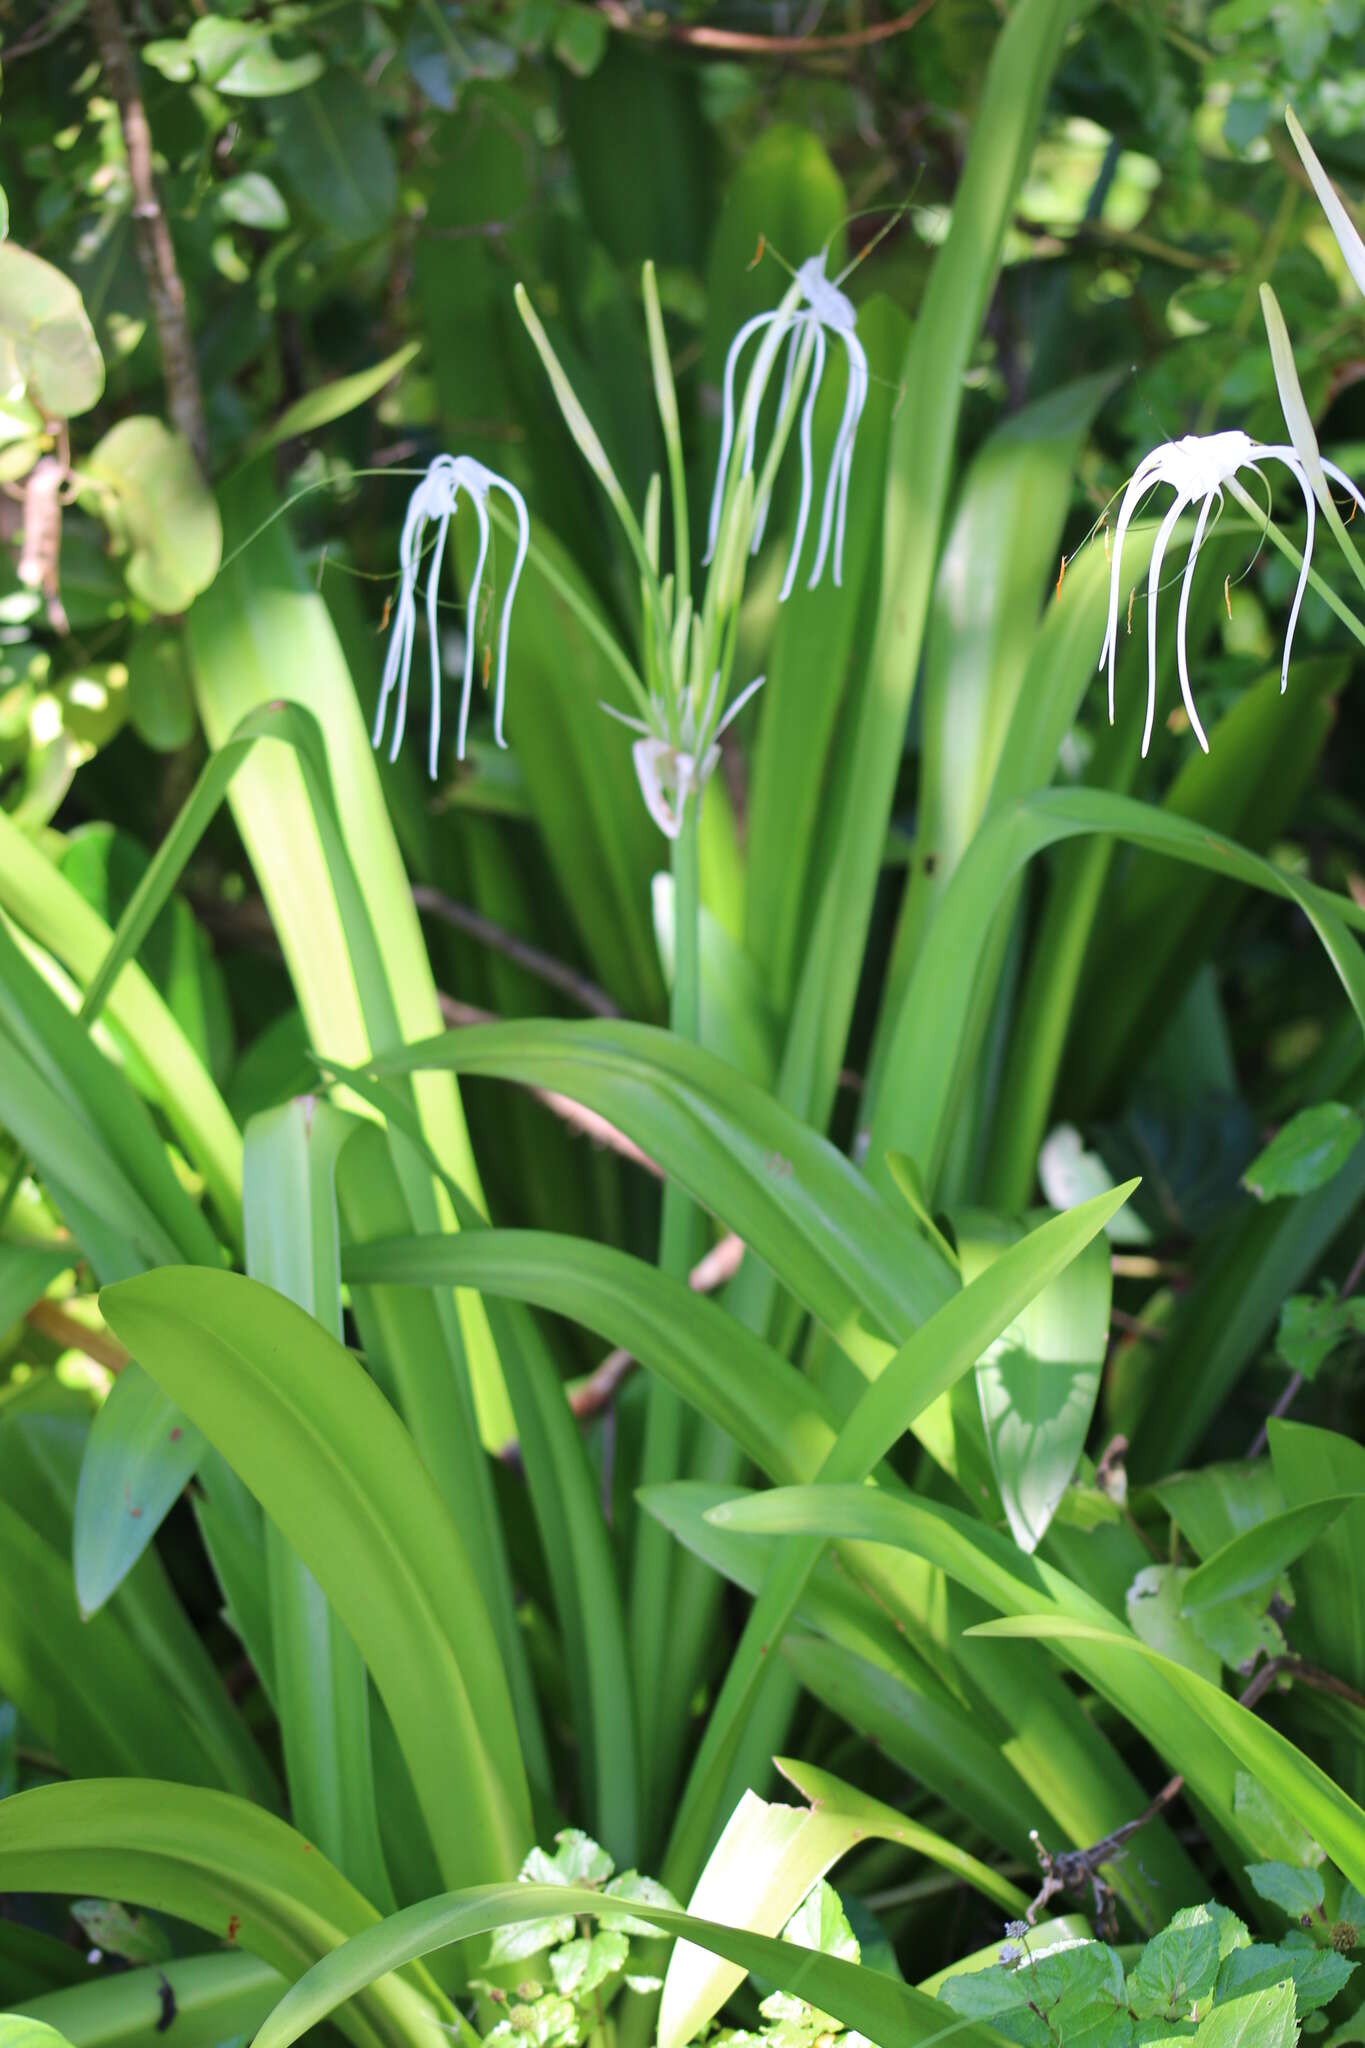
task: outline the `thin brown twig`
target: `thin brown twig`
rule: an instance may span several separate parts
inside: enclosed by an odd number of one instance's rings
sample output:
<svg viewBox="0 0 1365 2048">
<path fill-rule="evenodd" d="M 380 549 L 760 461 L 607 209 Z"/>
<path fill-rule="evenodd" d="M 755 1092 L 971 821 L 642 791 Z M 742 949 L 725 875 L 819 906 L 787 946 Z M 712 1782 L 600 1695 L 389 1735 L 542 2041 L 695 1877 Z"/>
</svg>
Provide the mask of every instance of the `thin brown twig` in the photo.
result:
<svg viewBox="0 0 1365 2048">
<path fill-rule="evenodd" d="M 153 166 L 151 137 L 139 86 L 136 60 L 130 46 L 116 0 L 89 0 L 89 13 L 105 77 L 119 111 L 133 195 L 134 234 L 158 336 L 172 422 L 190 446 L 201 470 L 207 472 L 208 444 L 198 367 L 189 331 L 184 293 L 169 227 L 160 202 Z"/>
<path fill-rule="evenodd" d="M 861 49 L 890 39 L 908 31 L 930 10 L 935 0 L 917 0 L 917 4 L 889 20 L 858 29 L 826 35 L 768 35 L 716 28 L 700 24 L 648 21 L 633 15 L 621 0 L 598 0 L 598 7 L 612 28 L 622 33 L 675 42 L 695 49 L 764 56 L 821 56 L 835 51 Z"/>
<path fill-rule="evenodd" d="M 1043 1874 L 1043 1883 L 1026 1911 L 1025 1920 L 1032 1925 L 1038 1912 L 1055 1896 L 1063 1892 L 1082 1893 L 1089 1887 L 1100 1931 L 1114 1932 L 1114 1890 L 1101 1875 L 1101 1867 L 1121 1853 L 1126 1844 L 1169 1806 L 1185 1787 L 1184 1774 L 1175 1774 L 1162 1787 L 1141 1813 L 1085 1849 L 1050 1852 L 1044 1847 L 1036 1830 L 1030 1831 Z M 1282 1677 L 1337 1697 L 1365 1710 L 1365 1695 L 1340 1678 L 1291 1654 L 1267 1659 L 1253 1674 L 1237 1699 L 1242 1707 L 1253 1708 Z"/>
<path fill-rule="evenodd" d="M 129 1363 L 130 1354 L 108 1333 L 94 1329 L 62 1307 L 58 1302 L 44 1298 L 34 1303 L 25 1313 L 25 1321 L 42 1335 L 70 1349 L 77 1349 L 116 1375 Z"/>
<path fill-rule="evenodd" d="M 490 949 L 505 956 L 533 976 L 568 997 L 578 1007 L 602 1018 L 618 1018 L 622 1011 L 598 985 L 561 960 L 515 934 L 482 913 L 426 884 L 415 884 L 411 890 L 415 905 Z"/>
</svg>

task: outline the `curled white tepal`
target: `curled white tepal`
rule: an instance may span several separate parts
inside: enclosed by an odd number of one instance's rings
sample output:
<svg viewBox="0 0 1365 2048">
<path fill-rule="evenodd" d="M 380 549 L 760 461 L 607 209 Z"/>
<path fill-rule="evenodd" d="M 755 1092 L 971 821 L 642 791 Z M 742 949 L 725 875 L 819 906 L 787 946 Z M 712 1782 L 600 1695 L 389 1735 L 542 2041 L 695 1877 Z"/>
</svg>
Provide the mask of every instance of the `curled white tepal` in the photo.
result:
<svg viewBox="0 0 1365 2048">
<path fill-rule="evenodd" d="M 833 543 L 833 582 L 840 585 L 849 487 L 856 435 L 868 393 L 869 373 L 866 354 L 856 332 L 856 311 L 851 301 L 825 273 L 826 255 L 809 257 L 796 272 L 796 289 L 776 308 L 749 319 L 738 331 L 727 354 L 723 385 L 722 438 L 708 526 L 708 562 L 715 552 L 727 495 L 734 483 L 754 470 L 758 418 L 768 374 L 750 379 L 737 425 L 743 453 L 735 479 L 730 476 L 737 431 L 735 389 L 739 362 L 746 345 L 765 329 L 776 330 L 760 348 L 759 362 L 772 366 L 785 338 L 787 345 L 778 409 L 779 420 L 786 412 L 803 350 L 808 351 L 808 380 L 798 426 L 801 478 L 797 518 L 780 600 L 785 600 L 794 586 L 809 520 L 814 490 L 812 439 L 814 411 L 827 360 L 827 336 L 842 342 L 847 360 L 847 391 L 827 476 L 814 563 L 807 587 L 818 585 Z M 751 545 L 755 553 L 763 538 L 768 509 L 767 501 L 758 505 Z"/>
<path fill-rule="evenodd" d="M 1119 622 L 1122 552 L 1129 525 L 1151 490 L 1164 485 L 1175 493 L 1155 537 L 1148 577 L 1148 694 L 1142 753 L 1147 754 L 1155 718 L 1157 617 L 1162 561 L 1179 517 L 1197 504 L 1199 508 L 1181 583 L 1177 622 L 1177 661 L 1182 696 L 1192 731 L 1205 753 L 1209 744 L 1194 702 L 1187 662 L 1186 627 L 1193 574 L 1212 510 L 1223 505 L 1223 487 L 1244 470 L 1266 482 L 1258 465 L 1271 460 L 1287 467 L 1301 486 L 1306 511 L 1306 530 L 1302 563 L 1288 621 L 1282 659 L 1281 688 L 1286 686 L 1294 632 L 1307 583 L 1315 530 L 1315 500 L 1303 463 L 1292 445 L 1263 445 L 1242 431 L 1232 430 L 1163 443 L 1148 454 L 1133 473 L 1124 492 L 1114 536 L 1107 628 L 1098 665 L 1108 669 L 1110 723 L 1114 716 L 1115 667 Z M 1323 469 L 1365 510 L 1365 501 L 1350 478 L 1333 463 L 1323 462 Z"/>
<path fill-rule="evenodd" d="M 441 725 L 441 663 L 437 613 L 439 580 L 450 522 L 457 511 L 461 490 L 467 494 L 480 525 L 478 554 L 466 597 L 465 657 L 457 741 L 457 757 L 464 758 L 476 665 L 475 644 L 479 598 L 490 546 L 489 493 L 496 488 L 509 500 L 516 520 L 517 544 L 499 621 L 494 704 L 494 737 L 504 747 L 503 718 L 511 610 L 529 546 L 529 521 L 524 498 L 516 487 L 471 456 L 437 455 L 411 495 L 400 540 L 400 585 L 373 735 L 374 746 L 382 744 L 390 699 L 397 690 L 389 758 L 396 761 L 406 727 L 408 689 L 416 626 L 417 583 L 427 545 L 428 526 L 434 528 L 425 592 L 431 671 L 431 704 L 428 765 L 431 778 L 436 779 Z"/>
</svg>

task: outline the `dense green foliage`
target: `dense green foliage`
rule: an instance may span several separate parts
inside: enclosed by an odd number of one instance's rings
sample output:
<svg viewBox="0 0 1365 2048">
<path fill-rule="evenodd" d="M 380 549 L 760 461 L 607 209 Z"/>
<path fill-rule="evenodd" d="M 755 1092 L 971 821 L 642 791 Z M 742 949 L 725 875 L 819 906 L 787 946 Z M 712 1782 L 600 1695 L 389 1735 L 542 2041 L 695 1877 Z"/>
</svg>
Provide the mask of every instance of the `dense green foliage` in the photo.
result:
<svg viewBox="0 0 1365 2048">
<path fill-rule="evenodd" d="M 0 2005 L 0 2048 L 286 2045 L 320 2025 L 363 2047 L 890 2047 L 925 2042 L 1268 2048 L 1365 2039 L 1365 1452 L 1360 1441 L 1365 1115 L 1360 553 L 1365 29 L 1361 0 L 937 0 L 913 10 L 580 0 L 57 0 L 0 26 Z"/>
</svg>

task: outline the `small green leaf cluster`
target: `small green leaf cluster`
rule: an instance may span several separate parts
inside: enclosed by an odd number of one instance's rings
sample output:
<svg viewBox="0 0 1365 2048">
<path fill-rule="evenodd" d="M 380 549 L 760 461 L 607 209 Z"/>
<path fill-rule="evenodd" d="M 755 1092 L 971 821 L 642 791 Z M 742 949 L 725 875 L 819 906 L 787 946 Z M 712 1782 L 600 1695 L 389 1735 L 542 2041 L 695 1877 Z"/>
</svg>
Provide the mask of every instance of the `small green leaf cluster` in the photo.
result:
<svg viewBox="0 0 1365 2048">
<path fill-rule="evenodd" d="M 1021 2047 L 1157 2048 L 1188 2039 L 1202 2048 L 1290 2048 L 1304 2036 L 1326 2031 L 1325 2008 L 1341 1993 L 1357 1968 L 1343 1953 L 1365 1940 L 1365 1899 L 1345 1885 L 1335 1921 L 1325 1913 L 1326 1886 L 1321 1873 L 1278 1862 L 1249 1868 L 1251 1886 L 1297 1923 L 1278 1943 L 1255 1941 L 1239 1916 L 1214 1903 L 1183 1909 L 1127 1963 L 1123 1954 L 1101 1941 L 1077 1940 L 1035 1950 L 1029 1946 L 1032 1930 L 1016 1925 L 996 1964 L 949 1978 L 938 1996 L 964 2018 L 984 2022 Z"/>
<path fill-rule="evenodd" d="M 660 1980 L 632 1960 L 631 1939 L 655 1938 L 656 1930 L 627 1911 L 631 1901 L 673 1907 L 678 1904 L 663 1885 L 633 1870 L 617 1874 L 611 1855 L 581 1830 L 561 1830 L 553 1854 L 538 1847 L 529 1852 L 518 1874 L 519 1882 L 590 1888 L 621 1902 L 621 1911 L 604 1911 L 594 1924 L 580 1923 L 573 1915 L 506 1925 L 493 1935 L 488 1968 L 516 1978 L 511 1987 L 487 1978 L 475 1980 L 487 2042 L 501 2048 L 578 2048 L 600 2027 L 607 2009 L 624 1986 L 644 1993 L 660 1989 Z M 526 1965 L 524 1972 L 508 1971 L 511 1965 Z"/>
</svg>

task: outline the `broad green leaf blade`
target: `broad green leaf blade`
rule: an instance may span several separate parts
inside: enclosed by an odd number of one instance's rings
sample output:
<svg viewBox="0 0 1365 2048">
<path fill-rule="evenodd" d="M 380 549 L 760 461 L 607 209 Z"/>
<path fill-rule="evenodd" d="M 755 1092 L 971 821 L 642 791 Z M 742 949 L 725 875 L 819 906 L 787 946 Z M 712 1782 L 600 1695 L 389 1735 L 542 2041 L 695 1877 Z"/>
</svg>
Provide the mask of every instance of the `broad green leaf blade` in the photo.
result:
<svg viewBox="0 0 1365 2048">
<path fill-rule="evenodd" d="M 198 1737 L 183 1705 L 170 1692 L 128 1630 L 124 1616 L 107 1607 L 85 1622 L 77 1610 L 67 1553 L 54 1547 L 11 1503 L 16 1477 L 8 1455 L 5 1461 L 6 1498 L 0 1501 L 0 1685 L 63 1768 L 79 1774 L 120 1773 L 133 1777 L 161 1769 L 194 1784 L 219 1786 L 224 1780 Z M 97 1690 L 87 1682 L 91 1670 L 100 1674 Z"/>
<path fill-rule="evenodd" d="M 63 1894 L 95 1892 L 183 1919 L 294 1979 L 349 1937 L 379 1923 L 374 1909 L 306 1841 L 281 1821 L 230 1795 L 149 1779 L 93 1779 L 48 1786 L 12 1797 L 0 1806 L 0 1885 L 4 1890 Z M 391 1977 L 380 1973 L 336 2022 L 359 2048 L 413 2048 L 413 2041 L 433 2041 L 434 2023 L 448 2018 L 449 2009 L 424 1970 Z"/>
<path fill-rule="evenodd" d="M 38 410 L 65 420 L 92 409 L 104 391 L 104 363 L 79 290 L 63 273 L 47 261 L 7 240 L 0 242 L 0 369 L 7 390 L 18 380 Z"/>
<path fill-rule="evenodd" d="M 1054 1280 L 1041 1290 L 977 1362 L 976 1386 L 991 1464 L 1014 1539 L 1026 1553 L 1036 1549 L 1077 1466 L 1089 1431 L 1107 1347 L 1112 1289 L 1108 1239 L 1098 1234 Z M 1000 1253 L 1001 1245 L 1019 1240 L 1023 1227 L 971 1220 L 958 1230 L 964 1284 Z"/>
<path fill-rule="evenodd" d="M 1031 156 L 1051 75 L 1069 27 L 1086 9 L 1086 0 L 1026 0 L 1012 10 L 994 45 L 972 128 L 971 147 L 954 198 L 950 234 L 935 259 L 907 350 L 900 384 L 906 393 L 891 434 L 882 543 L 880 593 L 864 688 L 842 748 L 832 806 L 832 831 L 789 1032 L 779 1093 L 784 1105 L 822 1128 L 828 1117 L 846 1044 L 924 634 L 940 531 L 949 499 L 963 379 L 984 316 L 1019 186 Z"/>
<path fill-rule="evenodd" d="M 1183 1588 L 1183 1610 L 1187 1615 L 1270 1585 L 1314 1543 L 1361 1494 L 1341 1494 L 1303 1503 L 1256 1525 L 1232 1539 L 1191 1573 Z"/>
<path fill-rule="evenodd" d="M 94 1205 L 118 1228 L 120 1201 L 127 1203 L 127 1223 L 148 1260 L 176 1255 L 213 1264 L 219 1256 L 217 1241 L 204 1216 L 178 1178 L 150 1113 L 118 1071 L 0 923 L 0 1024 L 48 1100 L 56 1104 L 62 1127 L 77 1145 L 90 1186 L 101 1191 Z M 18 1099 L 21 1091 L 12 1087 L 11 1110 L 4 1123 L 40 1164 L 53 1153 L 42 1112 Z M 80 1193 L 83 1185 L 59 1167 L 53 1177 Z"/>
<path fill-rule="evenodd" d="M 285 1990 L 285 1979 L 268 1964 L 249 1954 L 223 1953 L 172 1959 L 164 1968 L 138 1968 L 37 1997 L 15 2008 L 21 2015 L 56 2029 L 75 2048 L 159 2048 L 167 2007 L 162 1985 L 168 1986 L 173 2006 L 176 2038 L 181 2048 L 213 2048 L 233 2036 L 253 2033 Z"/>
<path fill-rule="evenodd" d="M 73 1563 L 77 1598 L 84 1618 L 97 1613 L 144 1551 L 198 1466 L 204 1450 L 204 1438 L 135 1363 L 122 1370 L 94 1419 L 82 1465 L 73 1532 Z"/>
<path fill-rule="evenodd" d="M 1008 416 L 977 452 L 962 483 L 941 554 L 927 620 L 921 708 L 921 786 L 915 842 L 883 1015 L 892 1016 L 920 939 L 988 805 L 1017 707 L 1032 717 L 1052 693 L 1045 689 L 1025 698 L 1031 651 L 1045 635 L 1039 612 L 1053 589 L 1063 525 L 1073 494 L 1076 457 L 1112 378 L 1102 374 L 1050 393 Z M 1048 639 L 1089 609 L 1074 603 L 1047 612 Z M 1079 665 L 1058 663 L 1056 644 L 1051 645 L 1053 688 Z M 1087 687 L 1094 676 L 1093 649 L 1087 645 L 1081 673 Z M 1056 760 L 1055 745 L 1038 779 L 1050 781 Z"/>
<path fill-rule="evenodd" d="M 0 1332 L 8 1331 L 42 1297 L 51 1283 L 73 1266 L 73 1254 L 69 1245 L 24 1244 L 4 1241 L 0 1246 Z"/>
<path fill-rule="evenodd" d="M 420 1295 L 410 1288 L 353 1288 L 352 1305 L 362 1346 L 374 1374 L 402 1418 L 463 1539 L 483 1591 L 512 1693 L 533 1798 L 546 1805 L 550 1798 L 550 1767 L 518 1615 L 514 1584 L 488 1462 L 480 1440 L 455 1294 L 440 1286 Z M 369 1122 L 359 1125 L 338 1161 L 336 1191 L 347 1237 L 360 1242 L 413 1230 L 415 1217 L 431 1210 L 423 1201 L 428 1172 L 442 1178 L 439 1165 L 423 1138 L 411 1103 L 378 1091 L 372 1099 L 391 1120 L 389 1134 Z M 483 1220 L 452 1180 L 442 1180 L 461 1227 Z"/>
<path fill-rule="evenodd" d="M 501 1657 L 463 1544 L 402 1425 L 362 1369 L 305 1313 L 258 1283 L 233 1275 L 186 1268 L 164 1268 L 103 1292 L 105 1318 L 141 1364 L 227 1457 L 320 1583 L 353 1637 L 388 1708 L 419 1792 L 444 1871 L 482 1876 L 517 1866 L 531 1838 L 529 1799 Z"/>
<path fill-rule="evenodd" d="M 385 1279 L 477 1285 L 569 1316 L 630 1351 L 649 1370 L 668 1375 L 684 1399 L 727 1432 L 772 1479 L 812 1479 L 834 1439 L 833 1410 L 810 1381 L 718 1307 L 639 1262 L 590 1241 L 492 1230 L 453 1239 L 374 1246 L 346 1255 L 347 1276 L 368 1283 Z M 1096 1838 L 1140 1808 L 1143 1793 L 1043 1662 L 1016 1741 L 1019 1765 L 1077 1842 Z M 898 1558 L 879 1576 L 872 1553 L 858 1559 L 854 1574 L 884 1611 L 913 1636 L 942 1629 L 942 1614 L 916 1567 L 900 1574 Z M 1161 1910 L 1144 1872 L 1169 1896 L 1196 1897 L 1198 1880 L 1158 1832 L 1144 1844 L 1142 1870 L 1130 1858 L 1118 1878 Z M 1027 1562 L 1006 1542 L 1003 1549 L 1015 1569 Z M 983 1684 L 996 1688 L 996 1674 L 983 1668 Z"/>
<path fill-rule="evenodd" d="M 1365 1877 L 1365 1812 L 1327 1774 L 1270 1725 L 1213 1684 L 1111 1625 L 1081 1621 L 1068 1614 L 1016 1615 L 980 1625 L 978 1634 L 1099 1645 L 1108 1651 L 1136 1653 L 1151 1661 L 1177 1694 L 1274 1797 L 1284 1802 L 1304 1823 L 1352 1883 L 1359 1886 Z"/>
<path fill-rule="evenodd" d="M 265 1529 L 275 1708 L 279 1719 L 291 1813 L 298 1828 L 382 1911 L 395 1903 L 381 1845 L 370 1739 L 369 1680 L 360 1653 L 322 1587 L 272 1519 Z M 339 1344 L 343 1334 L 335 1176 L 340 1152 L 359 1125 L 328 1102 L 304 1097 L 251 1119 L 245 1134 L 243 1185 L 247 1272 L 307 1312 Z"/>
<path fill-rule="evenodd" d="M 951 1871 L 1001 1907 L 1011 1917 L 1018 1917 L 1028 1905 L 1027 1895 L 1005 1877 L 943 1837 L 907 1818 L 894 1808 L 854 1788 L 829 1771 L 797 1759 L 785 1757 L 775 1759 L 780 1771 L 818 1810 L 857 1822 L 863 1838 L 894 1842 Z"/>
<path fill-rule="evenodd" d="M 962 1052 L 973 1041 L 970 1025 L 980 963 L 987 953 L 1000 899 L 1024 864 L 1049 845 L 1094 833 L 1105 833 L 1294 902 L 1308 918 L 1365 1027 L 1365 961 L 1353 932 L 1365 929 L 1365 912 L 1348 899 L 1300 882 L 1284 870 L 1192 821 L 1106 792 L 1061 790 L 1027 797 L 995 814 L 976 835 L 959 866 L 907 984 L 870 1137 L 871 1172 L 889 1149 L 907 1152 L 919 1163 L 931 1194 L 941 1166 L 964 1074 Z"/>
<path fill-rule="evenodd" d="M 249 454 L 258 455 L 292 438 L 309 434 L 366 404 L 389 384 L 420 351 L 420 341 L 408 342 L 375 365 L 315 388 L 286 408 L 254 441 Z M 218 189 L 221 204 L 224 187 Z"/>
<path fill-rule="evenodd" d="M 1137 1678 L 1130 1658 L 1117 1656 L 1117 1648 L 1140 1647 L 1106 1608 L 1045 1561 L 1024 1558 L 1008 1540 L 952 1509 L 919 1498 L 898 1498 L 880 1487 L 816 1486 L 784 1489 L 731 1502 L 710 1512 L 720 1525 L 770 1534 L 818 1535 L 901 1548 L 935 1566 L 1011 1620 L 1026 1616 L 1026 1633 L 1041 1612 L 1057 1620 L 1055 1638 L 1065 1659 L 1119 1708 L 1183 1774 L 1230 1834 L 1251 1847 L 1235 1808 L 1235 1758 L 1218 1730 L 1210 1730 L 1183 1710 L 1184 1692 L 1172 1689 L 1165 1666 Z"/>
<path fill-rule="evenodd" d="M 316 727 L 322 760 L 315 770 L 307 753 L 258 748 L 233 777 L 231 804 L 271 915 L 314 1046 L 354 1059 L 439 1029 L 440 1014 L 429 962 L 350 675 L 325 607 L 290 543 L 284 521 L 276 519 L 267 463 L 258 463 L 224 487 L 224 530 L 233 547 L 213 585 L 190 613 L 188 635 L 197 699 L 210 743 L 218 751 L 236 737 L 244 720 L 277 703 L 283 688 Z M 450 1076 L 432 1075 L 414 1084 L 423 1131 L 443 1166 L 478 1203 L 481 1196 L 457 1090 Z M 484 1440 L 497 1445 L 510 1431 L 490 1338 L 476 1301 L 460 1305 Z M 291 98 L 291 108 L 323 90 Z"/>
<path fill-rule="evenodd" d="M 146 1066 L 160 1084 L 160 1104 L 192 1163 L 204 1176 L 210 1198 L 234 1240 L 240 1237 L 241 1140 L 237 1127 L 210 1076 L 162 998 L 142 970 L 124 954 L 114 975 L 106 974 L 116 941 L 101 916 L 0 810 L 0 906 L 86 987 L 85 1010 L 88 1018 L 100 1008 L 89 992 L 102 982 L 111 1018 L 143 1054 Z"/>
<path fill-rule="evenodd" d="M 1046 1824 L 1047 1809 L 1000 1751 L 1009 1734 L 1007 1724 L 922 1629 L 864 1589 L 843 1558 L 820 1561 L 797 1607 L 802 1628 L 788 1634 L 782 1653 L 808 1691 L 909 1774 L 926 1785 L 993 1840 L 1026 1857 L 1030 1852 L 1029 1830 Z M 754 1597 L 770 1573 L 777 1542 L 731 1532 L 711 1525 L 706 1510 L 733 1497 L 735 1489 L 684 1482 L 646 1492 L 641 1503 L 702 1561 Z"/>
<path fill-rule="evenodd" d="M 748 1790 L 730 1816 L 697 1881 L 688 1903 L 688 1914 L 766 1935 L 778 1935 L 809 1891 L 855 1843 L 862 1831 L 858 1821 L 828 1810 L 771 1803 Z M 744 1968 L 684 1939 L 675 1945 L 664 1981 L 658 2024 L 658 2048 L 683 2048 L 698 2037 L 744 1979 Z"/>
<path fill-rule="evenodd" d="M 0 1492 L 14 1520 L 6 1526 L 30 1562 L 12 1572 L 16 1607 L 5 1627 L 0 1689 L 26 1705 L 49 1750 L 76 1774 L 112 1771 L 173 1774 L 190 1783 L 221 1787 L 273 1808 L 279 1792 L 261 1748 L 232 1703 L 217 1667 L 174 1593 L 154 1549 L 147 1549 L 100 1612 L 83 1622 L 77 1605 L 70 1564 L 75 1506 L 90 1427 L 88 1399 L 53 1380 L 37 1376 L 24 1387 L 12 1386 L 0 1410 Z M 91 1658 L 101 1673 L 101 1688 L 92 1691 L 86 1679 Z M 124 1703 L 116 1712 L 110 1702 L 115 1692 Z"/>
<path fill-rule="evenodd" d="M 866 1480 L 923 1412 L 968 1371 L 1017 1316 L 1081 1251 L 1130 1195 L 1134 1182 L 1047 1222 L 978 1273 L 911 1336 L 864 1391 L 816 1475 L 822 1485 Z M 742 1728 L 752 1708 L 771 1647 L 781 1641 L 824 1546 L 820 1538 L 785 1546 L 755 1603 L 707 1725 L 672 1832 L 663 1876 L 675 1891 L 689 1879 L 716 1827 L 718 1802 Z"/>
<path fill-rule="evenodd" d="M 155 613 L 180 615 L 214 579 L 222 554 L 222 528 L 218 507 L 208 489 L 189 443 L 153 415 L 121 418 L 82 462 L 82 473 L 90 477 L 103 495 L 110 525 L 127 549 L 124 571 L 131 592 Z"/>
<path fill-rule="evenodd" d="M 535 1916 L 558 1917 L 568 1913 L 594 1918 L 613 1903 L 597 1893 L 571 1887 L 511 1884 L 446 1895 L 406 1910 L 346 1944 L 292 1989 L 259 2032 L 253 2048 L 285 2048 L 382 1972 L 441 1947 Z M 999 2048 L 998 2038 L 989 2028 L 961 2024 L 936 2003 L 896 1979 L 810 1950 L 643 1902 L 631 1902 L 631 1914 L 654 1925 L 662 1933 L 685 1937 L 747 1971 L 755 1971 L 875 2039 L 922 2048 L 951 2034 L 959 2048 Z"/>
<path fill-rule="evenodd" d="M 374 1072 L 392 1076 L 442 1067 L 468 1074 L 494 1075 L 563 1093 L 604 1115 L 740 1237 L 836 1336 L 864 1315 L 898 1336 L 920 1321 L 951 1294 L 954 1278 L 940 1257 L 831 1145 L 714 1056 L 650 1027 L 622 1022 L 562 1022 L 541 1020 L 464 1029 L 374 1060 Z"/>
<path fill-rule="evenodd" d="M 1349 1105 L 1327 1101 L 1308 1107 L 1290 1120 L 1248 1166 L 1242 1176 L 1243 1184 L 1261 1201 L 1313 1192 L 1331 1180 L 1351 1156 L 1365 1131 L 1365 1120 Z"/>
<path fill-rule="evenodd" d="M 793 1477 L 813 1473 L 833 1439 L 832 1408 L 780 1354 L 742 1328 L 717 1305 L 640 1260 L 589 1240 L 541 1233 L 489 1229 L 458 1236 L 390 1240 L 346 1247 L 342 1275 L 354 1285 L 469 1286 L 571 1317 L 666 1377 L 687 1402 L 731 1435 L 762 1468 Z"/>
</svg>

